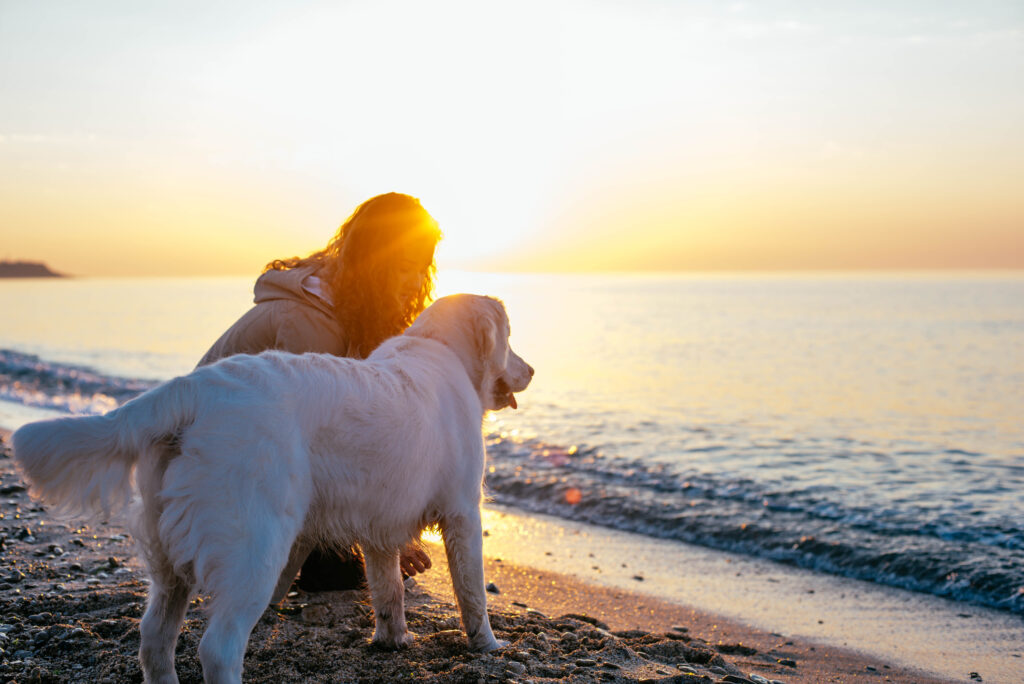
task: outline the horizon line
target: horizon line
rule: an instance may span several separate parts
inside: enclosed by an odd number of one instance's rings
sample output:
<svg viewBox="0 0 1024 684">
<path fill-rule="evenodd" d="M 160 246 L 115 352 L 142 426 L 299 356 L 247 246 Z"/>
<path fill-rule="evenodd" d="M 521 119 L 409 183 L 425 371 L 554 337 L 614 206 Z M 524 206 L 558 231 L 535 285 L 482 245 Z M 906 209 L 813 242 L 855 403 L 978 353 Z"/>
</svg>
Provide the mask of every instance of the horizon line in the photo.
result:
<svg viewBox="0 0 1024 684">
<path fill-rule="evenodd" d="M 671 276 L 688 275 L 765 275 L 800 274 L 804 275 L 821 274 L 954 274 L 997 274 L 1024 273 L 1024 267 L 993 266 L 989 267 L 964 266 L 904 267 L 881 266 L 867 267 L 828 267 L 818 268 L 796 267 L 730 268 L 650 269 L 539 270 L 515 269 L 482 269 L 447 267 L 438 269 L 438 273 L 461 273 L 481 275 L 530 275 L 545 276 L 628 275 Z M 258 277 L 261 272 L 180 273 L 156 274 L 77 274 L 58 271 L 58 278 L 26 277 L 0 277 L 3 280 L 34 280 L 116 278 L 218 278 Z"/>
</svg>

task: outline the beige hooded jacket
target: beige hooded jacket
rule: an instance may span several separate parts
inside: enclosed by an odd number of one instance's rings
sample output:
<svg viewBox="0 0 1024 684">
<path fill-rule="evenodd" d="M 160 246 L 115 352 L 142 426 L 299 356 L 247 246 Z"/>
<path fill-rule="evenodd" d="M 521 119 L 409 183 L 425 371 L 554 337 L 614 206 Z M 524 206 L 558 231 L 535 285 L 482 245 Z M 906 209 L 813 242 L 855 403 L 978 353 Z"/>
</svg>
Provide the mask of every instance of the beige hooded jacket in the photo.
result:
<svg viewBox="0 0 1024 684">
<path fill-rule="evenodd" d="M 273 349 L 296 353 L 315 352 L 345 356 L 348 346 L 348 342 L 329 304 L 319 297 L 303 289 L 302 283 L 305 278 L 315 273 L 313 267 L 301 267 L 287 270 L 269 270 L 259 277 L 254 288 L 255 306 L 234 323 L 213 345 L 199 362 L 200 367 L 227 356 L 243 353 L 254 354 Z"/>
</svg>

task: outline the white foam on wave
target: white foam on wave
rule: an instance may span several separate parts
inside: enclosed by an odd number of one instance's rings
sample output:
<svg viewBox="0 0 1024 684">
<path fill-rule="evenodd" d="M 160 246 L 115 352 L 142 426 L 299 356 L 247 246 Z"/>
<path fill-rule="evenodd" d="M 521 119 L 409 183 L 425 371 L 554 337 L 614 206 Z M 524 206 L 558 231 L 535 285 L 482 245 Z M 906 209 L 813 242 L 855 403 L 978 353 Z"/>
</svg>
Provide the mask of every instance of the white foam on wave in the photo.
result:
<svg viewBox="0 0 1024 684">
<path fill-rule="evenodd" d="M 11 429 L 28 422 L 63 415 L 100 415 L 114 409 L 128 399 L 153 386 L 155 381 L 105 375 L 89 368 L 44 360 L 33 354 L 4 349 L 0 350 L 0 424 Z"/>
<path fill-rule="evenodd" d="M 66 416 L 65 412 L 37 407 L 29 406 L 19 403 L 13 403 L 0 398 L 0 428 L 13 431 L 28 423 Z"/>
<path fill-rule="evenodd" d="M 0 400 L 29 407 L 48 409 L 62 413 L 77 415 L 100 415 L 116 408 L 119 404 L 114 398 L 102 393 L 84 394 L 77 392 L 66 394 L 49 394 L 40 390 L 23 386 L 17 382 L 0 384 Z"/>
</svg>

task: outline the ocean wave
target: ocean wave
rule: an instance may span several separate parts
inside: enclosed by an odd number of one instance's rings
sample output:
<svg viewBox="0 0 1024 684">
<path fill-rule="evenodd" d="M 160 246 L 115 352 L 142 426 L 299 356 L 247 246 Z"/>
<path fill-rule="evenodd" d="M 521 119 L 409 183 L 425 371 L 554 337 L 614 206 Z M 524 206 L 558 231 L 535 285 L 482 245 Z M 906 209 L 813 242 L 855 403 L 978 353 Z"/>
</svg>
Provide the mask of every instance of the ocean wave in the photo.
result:
<svg viewBox="0 0 1024 684">
<path fill-rule="evenodd" d="M 676 472 L 671 466 L 604 456 L 598 448 L 560 447 L 535 440 L 520 441 L 492 434 L 488 440 L 490 456 L 486 482 L 489 495 L 498 502 L 533 511 L 631 532 L 761 557 L 822 572 L 856 578 L 1024 614 L 1024 530 L 1012 520 L 977 520 L 973 510 L 937 513 L 912 508 L 855 506 L 844 502 L 844 492 L 819 486 L 800 491 L 721 473 Z"/>
<path fill-rule="evenodd" d="M 157 384 L 151 380 L 122 378 L 105 375 L 85 367 L 44 361 L 35 355 L 8 350 L 0 350 L 0 400 L 32 407 L 49 409 L 72 414 L 95 415 L 104 413 Z"/>
</svg>

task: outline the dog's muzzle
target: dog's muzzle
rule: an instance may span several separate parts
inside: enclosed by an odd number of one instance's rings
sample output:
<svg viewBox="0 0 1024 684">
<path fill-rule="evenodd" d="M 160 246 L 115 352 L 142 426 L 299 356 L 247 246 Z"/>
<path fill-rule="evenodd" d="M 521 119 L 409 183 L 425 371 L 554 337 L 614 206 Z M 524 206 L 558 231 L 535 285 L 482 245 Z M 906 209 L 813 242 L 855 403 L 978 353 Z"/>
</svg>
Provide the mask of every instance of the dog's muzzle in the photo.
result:
<svg viewBox="0 0 1024 684">
<path fill-rule="evenodd" d="M 494 392 L 497 405 L 507 405 L 513 409 L 517 409 L 517 402 L 515 396 L 507 382 L 502 378 L 498 378 L 495 383 Z"/>
</svg>

